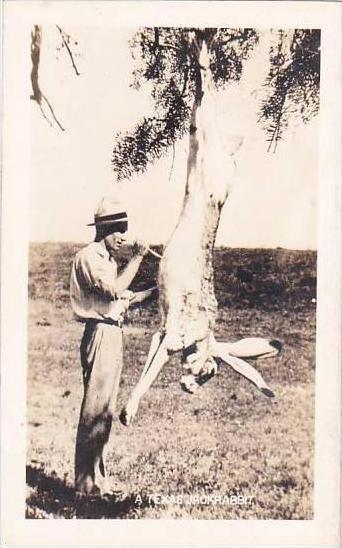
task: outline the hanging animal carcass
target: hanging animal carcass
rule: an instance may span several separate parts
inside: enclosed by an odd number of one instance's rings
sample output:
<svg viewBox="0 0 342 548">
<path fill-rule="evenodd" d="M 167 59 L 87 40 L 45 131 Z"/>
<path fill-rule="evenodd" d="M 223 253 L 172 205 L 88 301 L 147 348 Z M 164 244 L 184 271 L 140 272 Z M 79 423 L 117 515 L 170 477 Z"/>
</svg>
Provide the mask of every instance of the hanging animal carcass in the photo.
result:
<svg viewBox="0 0 342 548">
<path fill-rule="evenodd" d="M 215 93 L 210 66 L 210 58 L 206 42 L 197 47 L 202 87 L 199 101 L 195 102 L 191 116 L 186 186 L 182 210 L 176 227 L 165 248 L 159 270 L 159 299 L 161 318 L 161 327 L 153 336 L 147 359 L 140 378 L 120 416 L 121 423 L 128 425 L 135 416 L 141 399 L 173 352 L 182 351 L 184 372 L 181 383 L 184 389 L 192 393 L 217 371 L 217 360 L 221 359 L 257 385 L 268 396 L 273 396 L 273 393 L 256 369 L 240 358 L 246 357 L 275 356 L 280 350 L 280 341 L 251 337 L 234 343 L 217 342 L 214 336 L 215 321 L 217 314 L 217 303 L 214 292 L 213 267 L 213 249 L 221 212 L 234 179 L 235 167 L 234 155 L 242 142 L 242 138 L 237 136 L 226 137 L 219 132 L 218 116 L 216 110 Z"/>
</svg>

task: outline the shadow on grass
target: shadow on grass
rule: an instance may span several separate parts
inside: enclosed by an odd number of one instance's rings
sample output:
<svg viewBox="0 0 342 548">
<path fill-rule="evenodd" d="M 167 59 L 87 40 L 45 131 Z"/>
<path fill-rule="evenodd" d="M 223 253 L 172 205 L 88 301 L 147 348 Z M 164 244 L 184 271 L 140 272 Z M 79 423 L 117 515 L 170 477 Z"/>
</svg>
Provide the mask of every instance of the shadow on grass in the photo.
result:
<svg viewBox="0 0 342 548">
<path fill-rule="evenodd" d="M 148 506 L 148 504 L 135 505 L 136 495 L 133 493 L 124 497 L 122 492 L 116 492 L 103 498 L 97 497 L 77 497 L 74 489 L 63 481 L 54 473 L 47 475 L 43 468 L 37 468 L 30 466 L 26 466 L 26 481 L 28 486 L 34 489 L 34 492 L 29 495 L 26 502 L 26 518 L 30 519 L 56 517 L 71 519 L 75 518 L 82 519 L 98 519 L 109 518 L 107 519 L 133 518 L 137 517 L 137 512 L 144 506 Z"/>
</svg>

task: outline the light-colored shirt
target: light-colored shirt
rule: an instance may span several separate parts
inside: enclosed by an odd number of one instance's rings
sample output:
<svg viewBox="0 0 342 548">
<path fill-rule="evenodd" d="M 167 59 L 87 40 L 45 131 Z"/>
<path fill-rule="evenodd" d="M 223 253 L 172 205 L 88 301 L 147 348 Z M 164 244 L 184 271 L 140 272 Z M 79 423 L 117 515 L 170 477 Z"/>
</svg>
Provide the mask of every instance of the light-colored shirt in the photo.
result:
<svg viewBox="0 0 342 548">
<path fill-rule="evenodd" d="M 76 254 L 72 267 L 70 283 L 70 295 L 71 305 L 76 318 L 80 320 L 95 319 L 110 319 L 121 322 L 128 308 L 130 299 L 133 293 L 129 291 L 123 292 L 119 298 L 116 292 L 117 266 L 115 261 L 109 254 L 104 245 L 100 242 L 92 242 Z"/>
</svg>

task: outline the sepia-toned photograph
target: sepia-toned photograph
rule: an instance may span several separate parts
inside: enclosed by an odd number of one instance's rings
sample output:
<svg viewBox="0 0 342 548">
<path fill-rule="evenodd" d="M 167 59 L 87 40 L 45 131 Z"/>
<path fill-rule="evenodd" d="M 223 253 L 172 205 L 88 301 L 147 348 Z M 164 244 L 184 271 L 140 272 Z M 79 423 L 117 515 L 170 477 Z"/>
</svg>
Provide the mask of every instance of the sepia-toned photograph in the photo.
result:
<svg viewBox="0 0 342 548">
<path fill-rule="evenodd" d="M 2 340 L 3 508 L 7 545 L 44 543 L 57 545 L 236 544 L 334 542 L 338 535 L 339 433 L 339 309 L 338 218 L 340 190 L 336 175 L 340 157 L 337 142 L 338 55 L 330 55 L 340 40 L 330 7 L 320 19 L 322 3 L 288 3 L 289 14 L 282 17 L 285 2 L 251 2 L 249 11 L 245 2 L 49 2 L 32 2 L 31 13 L 15 2 L 5 10 L 4 165 L 2 255 Z"/>
<path fill-rule="evenodd" d="M 30 219 L 27 432 L 27 518 L 312 519 L 314 440 L 317 156 L 320 77 L 320 29 L 190 28 L 150 27 L 108 30 L 34 26 L 32 30 L 32 177 Z"/>
</svg>

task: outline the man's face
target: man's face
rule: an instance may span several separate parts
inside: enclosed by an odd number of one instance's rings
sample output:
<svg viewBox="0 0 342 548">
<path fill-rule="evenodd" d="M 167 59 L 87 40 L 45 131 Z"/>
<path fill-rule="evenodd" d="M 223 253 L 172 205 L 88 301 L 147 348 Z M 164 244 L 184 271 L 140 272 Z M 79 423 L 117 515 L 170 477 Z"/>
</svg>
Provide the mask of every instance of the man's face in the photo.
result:
<svg viewBox="0 0 342 548">
<path fill-rule="evenodd" d="M 126 223 L 121 223 L 113 227 L 113 232 L 105 237 L 104 240 L 106 248 L 110 255 L 114 253 L 119 250 L 121 246 L 125 243 L 126 239 L 127 225 Z"/>
</svg>

